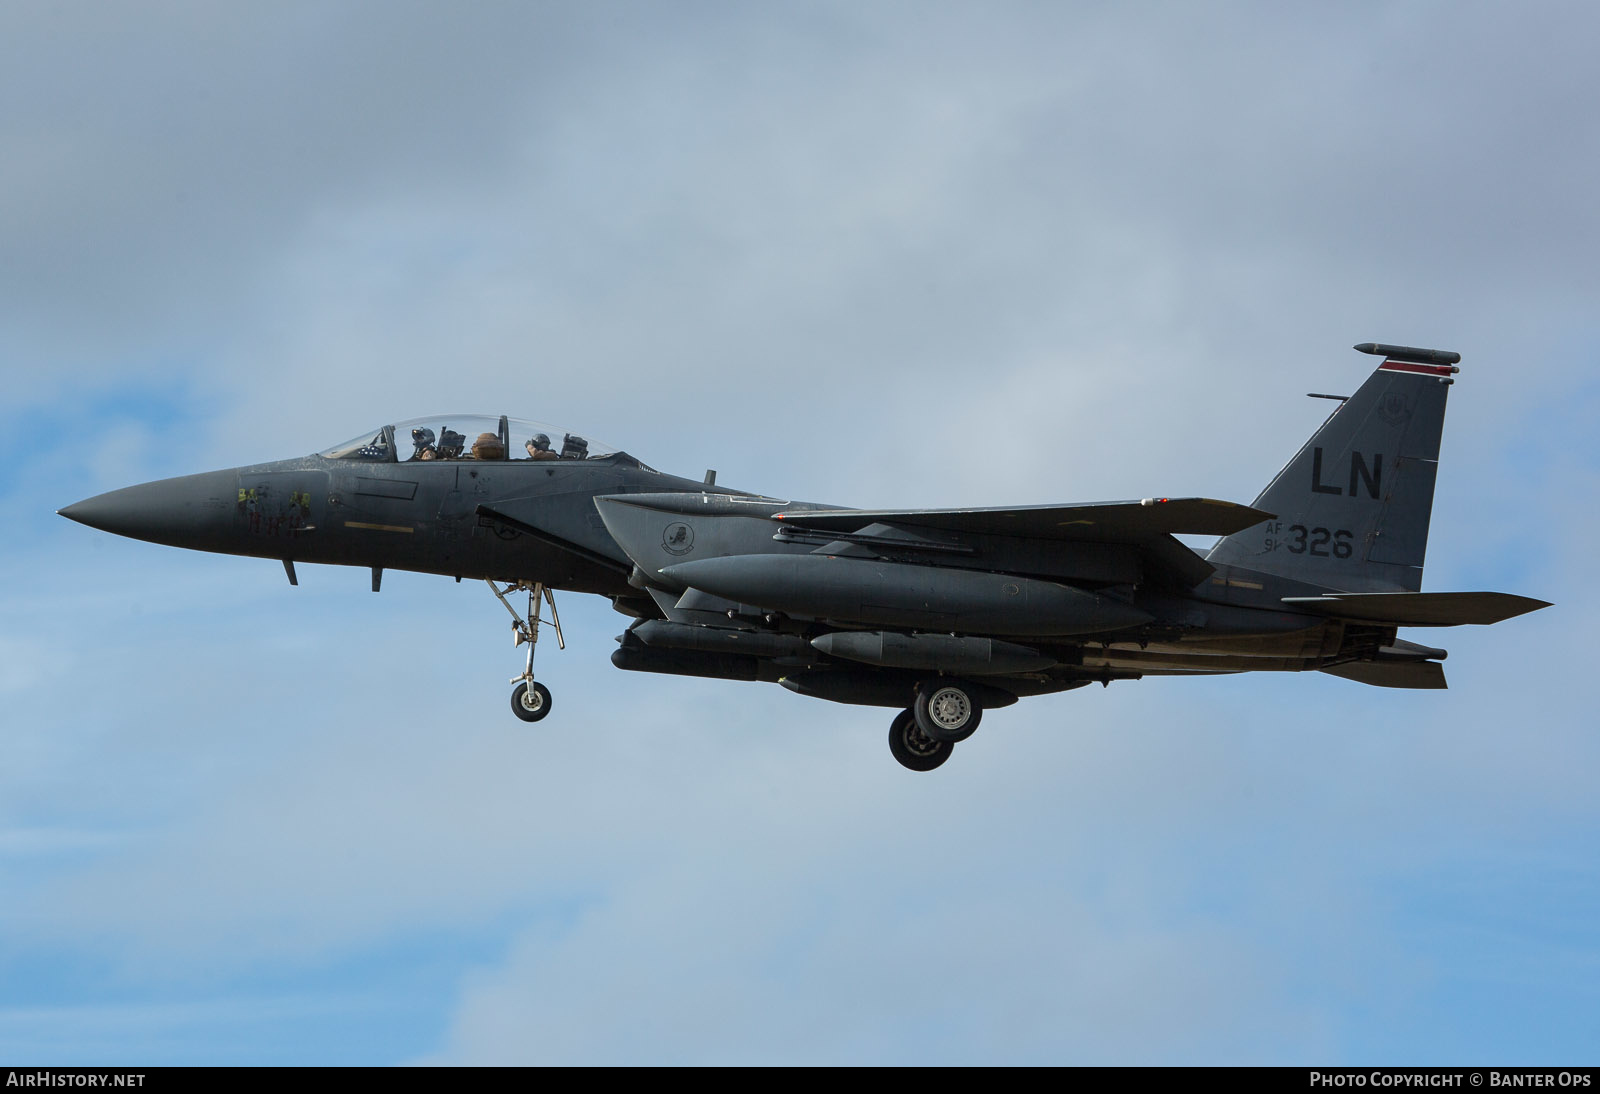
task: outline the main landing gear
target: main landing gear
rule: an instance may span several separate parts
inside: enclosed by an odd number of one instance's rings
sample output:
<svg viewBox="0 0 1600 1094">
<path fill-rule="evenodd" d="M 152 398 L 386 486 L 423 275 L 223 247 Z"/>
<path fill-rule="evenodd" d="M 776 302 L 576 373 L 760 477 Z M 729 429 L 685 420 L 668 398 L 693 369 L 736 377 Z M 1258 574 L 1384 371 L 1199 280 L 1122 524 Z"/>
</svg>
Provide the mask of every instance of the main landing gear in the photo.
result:
<svg viewBox="0 0 1600 1094">
<path fill-rule="evenodd" d="M 982 708 L 969 689 L 957 682 L 933 681 L 919 687 L 912 707 L 897 714 L 890 726 L 889 745 L 894 758 L 906 768 L 916 771 L 930 771 L 942 765 L 951 755 L 955 744 L 970 738 L 981 720 Z"/>
<path fill-rule="evenodd" d="M 544 718 L 551 709 L 551 693 L 544 685 L 535 681 L 533 666 L 540 622 L 541 602 L 548 605 L 559 649 L 565 648 L 560 622 L 551 591 L 541 583 L 513 582 L 502 589 L 492 580 L 485 579 L 491 590 L 513 617 L 514 646 L 528 645 L 525 672 L 511 680 L 516 686 L 511 695 L 511 708 L 518 717 L 527 722 L 535 722 Z M 506 599 L 506 594 L 524 590 L 528 593 L 527 619 L 523 619 Z"/>
</svg>

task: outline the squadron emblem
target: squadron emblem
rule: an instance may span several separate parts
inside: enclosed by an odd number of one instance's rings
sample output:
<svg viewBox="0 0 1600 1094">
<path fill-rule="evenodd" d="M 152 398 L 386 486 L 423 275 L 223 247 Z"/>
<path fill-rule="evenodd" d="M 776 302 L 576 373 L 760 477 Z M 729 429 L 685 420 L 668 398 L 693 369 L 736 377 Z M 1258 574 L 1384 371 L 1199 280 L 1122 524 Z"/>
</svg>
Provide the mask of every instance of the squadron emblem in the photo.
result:
<svg viewBox="0 0 1600 1094">
<path fill-rule="evenodd" d="M 688 553 L 693 548 L 694 536 L 691 526 L 683 522 L 675 522 L 670 524 L 664 529 L 662 541 L 663 549 L 674 556 L 680 556 Z"/>
<path fill-rule="evenodd" d="M 1392 425 L 1398 425 L 1404 422 L 1410 415 L 1409 402 L 1405 396 L 1398 392 L 1390 392 L 1384 398 L 1379 408 L 1379 413 L 1381 418 Z"/>
</svg>

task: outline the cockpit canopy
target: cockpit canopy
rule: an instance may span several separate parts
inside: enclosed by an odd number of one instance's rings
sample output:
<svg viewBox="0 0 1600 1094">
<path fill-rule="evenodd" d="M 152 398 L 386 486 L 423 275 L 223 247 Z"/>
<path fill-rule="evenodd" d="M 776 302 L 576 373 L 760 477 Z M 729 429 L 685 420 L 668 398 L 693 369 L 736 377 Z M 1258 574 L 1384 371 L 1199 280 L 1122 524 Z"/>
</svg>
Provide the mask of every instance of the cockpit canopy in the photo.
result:
<svg viewBox="0 0 1600 1094">
<path fill-rule="evenodd" d="M 412 419 L 385 426 L 323 451 L 320 455 L 330 459 L 393 462 L 440 460 L 577 460 L 606 458 L 625 454 L 612 447 L 540 422 L 493 416 L 463 414 L 432 416 Z"/>
</svg>

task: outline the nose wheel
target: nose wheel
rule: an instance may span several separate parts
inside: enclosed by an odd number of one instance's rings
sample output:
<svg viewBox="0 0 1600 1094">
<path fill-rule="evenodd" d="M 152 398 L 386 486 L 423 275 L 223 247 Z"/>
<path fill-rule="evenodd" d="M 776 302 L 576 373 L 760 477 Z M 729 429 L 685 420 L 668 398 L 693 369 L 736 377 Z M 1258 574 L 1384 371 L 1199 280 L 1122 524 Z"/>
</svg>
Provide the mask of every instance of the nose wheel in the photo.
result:
<svg viewBox="0 0 1600 1094">
<path fill-rule="evenodd" d="M 549 622 L 554 628 L 559 648 L 564 650 L 565 646 L 558 614 L 551 590 L 541 583 L 513 582 L 501 588 L 493 580 L 486 580 L 490 588 L 513 618 L 514 646 L 528 645 L 524 673 L 511 679 L 516 686 L 511 695 L 511 708 L 518 718 L 528 722 L 540 721 L 550 712 L 552 700 L 549 689 L 534 679 L 534 660 L 541 621 L 541 608 L 547 605 L 551 615 Z M 506 594 L 526 590 L 528 597 L 526 618 L 520 615 L 507 599 Z"/>
<path fill-rule="evenodd" d="M 549 690 L 543 684 L 536 682 L 524 682 L 518 684 L 511 694 L 511 706 L 514 713 L 524 721 L 535 722 L 544 718 L 549 712 L 551 704 L 551 696 Z"/>
</svg>

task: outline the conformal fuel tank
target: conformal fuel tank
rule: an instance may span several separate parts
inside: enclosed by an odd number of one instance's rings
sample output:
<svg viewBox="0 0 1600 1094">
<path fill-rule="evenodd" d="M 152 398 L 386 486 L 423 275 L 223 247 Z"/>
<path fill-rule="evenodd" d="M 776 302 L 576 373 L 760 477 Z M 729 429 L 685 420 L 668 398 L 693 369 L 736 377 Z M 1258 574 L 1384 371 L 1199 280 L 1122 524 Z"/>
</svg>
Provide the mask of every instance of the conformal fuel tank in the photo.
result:
<svg viewBox="0 0 1600 1094">
<path fill-rule="evenodd" d="M 819 555 L 760 554 L 724 557 L 677 564 L 662 571 L 674 580 L 718 596 L 794 615 L 850 623 L 994 635 L 1051 636 L 1111 632 L 1150 622 L 1151 615 L 1125 602 L 1070 586 L 1006 574 Z"/>
</svg>

